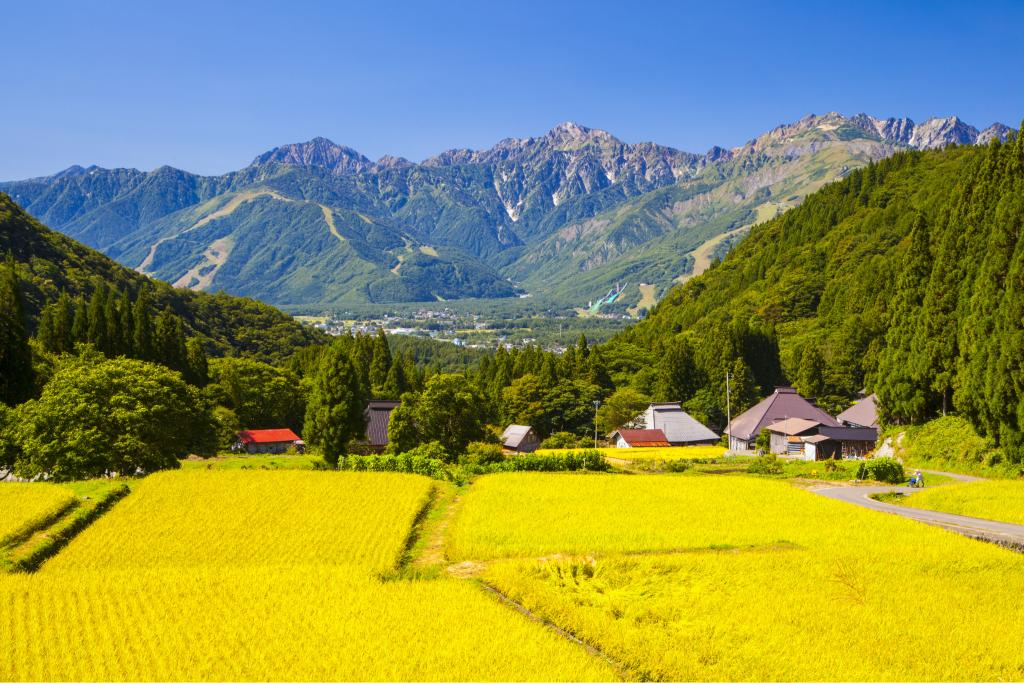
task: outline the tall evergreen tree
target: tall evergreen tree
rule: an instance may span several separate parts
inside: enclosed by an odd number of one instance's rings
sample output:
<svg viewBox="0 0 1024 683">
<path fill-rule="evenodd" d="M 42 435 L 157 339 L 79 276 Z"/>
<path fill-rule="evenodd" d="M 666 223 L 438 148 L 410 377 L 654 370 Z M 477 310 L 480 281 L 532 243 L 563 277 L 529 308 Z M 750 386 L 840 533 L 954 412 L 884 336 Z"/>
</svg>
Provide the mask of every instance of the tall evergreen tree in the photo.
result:
<svg viewBox="0 0 1024 683">
<path fill-rule="evenodd" d="M 29 399 L 34 391 L 34 373 L 25 316 L 25 311 L 13 260 L 9 260 L 6 264 L 0 267 L 0 402 L 13 406 Z"/>
<path fill-rule="evenodd" d="M 186 381 L 193 385 L 201 388 L 207 385 L 209 381 L 209 373 L 208 360 L 201 340 L 197 337 L 191 337 L 186 343 L 187 369 L 185 376 Z"/>
<path fill-rule="evenodd" d="M 110 354 L 110 348 L 106 316 L 107 308 L 107 301 L 109 297 L 109 287 L 104 281 L 98 280 L 89 301 L 88 307 L 86 340 L 99 351 L 105 354 Z"/>
<path fill-rule="evenodd" d="M 890 312 L 890 329 L 886 336 L 886 347 L 881 360 L 876 388 L 884 416 L 887 420 L 899 423 L 919 421 L 928 414 L 931 404 L 929 400 L 932 393 L 927 383 L 917 374 L 920 364 L 915 362 L 912 353 L 919 324 L 925 287 L 931 274 L 932 262 L 929 227 L 923 216 L 917 215 L 910 233 L 910 245 L 903 259 L 903 266 L 897 278 L 896 297 Z"/>
<path fill-rule="evenodd" d="M 126 355 L 126 350 L 123 343 L 123 333 L 120 326 L 121 316 L 118 304 L 120 297 L 112 290 L 107 298 L 104 308 L 104 316 L 106 324 L 107 354 L 112 357 L 122 355 Z"/>
<path fill-rule="evenodd" d="M 130 357 L 137 357 L 134 342 L 135 327 L 133 311 L 133 303 L 128 296 L 122 296 L 119 308 L 119 316 L 120 346 L 123 353 Z"/>
<path fill-rule="evenodd" d="M 826 366 L 825 361 L 817 344 L 811 341 L 802 353 L 795 388 L 803 395 L 808 398 L 821 398 L 825 392 L 825 386 L 824 375 Z"/>
<path fill-rule="evenodd" d="M 142 287 L 133 305 L 132 316 L 134 324 L 133 339 L 133 352 L 136 357 L 143 360 L 156 360 L 155 339 L 155 333 L 153 321 L 153 314 L 150 291 L 148 287 Z"/>
<path fill-rule="evenodd" d="M 694 349 L 690 342 L 685 336 L 677 335 L 667 345 L 658 368 L 658 378 L 656 386 L 656 398 L 660 401 L 672 401 L 685 402 L 694 396 L 701 383 L 701 378 L 696 362 Z"/>
<path fill-rule="evenodd" d="M 88 316 L 88 305 L 84 297 L 80 296 L 75 299 L 73 308 L 74 312 L 72 327 L 72 344 L 88 343 L 88 329 L 89 325 Z"/>
<path fill-rule="evenodd" d="M 186 344 L 181 318 L 174 314 L 169 308 L 165 308 L 158 315 L 155 328 L 155 341 L 156 361 L 183 374 L 188 372 L 188 368 Z"/>
<path fill-rule="evenodd" d="M 384 383 L 379 393 L 382 398 L 397 400 L 401 398 L 402 394 L 408 392 L 411 388 L 402 359 L 398 359 L 392 363 Z"/>
<path fill-rule="evenodd" d="M 366 399 L 361 381 L 347 349 L 335 341 L 323 353 L 318 371 L 313 379 L 305 417 L 304 435 L 307 442 L 320 448 L 326 462 L 336 466 L 339 458 L 347 452 L 348 445 L 353 439 L 362 438 L 365 432 L 364 409 Z"/>
<path fill-rule="evenodd" d="M 371 386 L 375 394 L 382 395 L 387 378 L 392 365 L 392 358 L 387 338 L 383 328 L 378 328 L 373 347 L 373 358 L 370 369 L 369 380 Z"/>
</svg>

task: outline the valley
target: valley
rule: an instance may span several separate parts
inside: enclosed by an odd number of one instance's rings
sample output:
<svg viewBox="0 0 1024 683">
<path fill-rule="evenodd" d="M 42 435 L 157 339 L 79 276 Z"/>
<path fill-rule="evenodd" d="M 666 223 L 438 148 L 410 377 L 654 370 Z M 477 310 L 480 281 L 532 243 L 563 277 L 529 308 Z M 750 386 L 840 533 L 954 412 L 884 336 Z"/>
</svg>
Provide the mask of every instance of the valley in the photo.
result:
<svg viewBox="0 0 1024 683">
<path fill-rule="evenodd" d="M 626 289 L 603 313 L 638 317 L 673 286 L 701 272 L 746 229 L 800 203 L 804 197 L 852 170 L 905 149 L 930 149 L 951 143 L 976 144 L 1007 135 L 1001 123 L 979 131 L 954 117 L 923 122 L 828 113 L 778 127 L 733 150 L 716 147 L 699 155 L 651 143 L 626 144 L 607 132 L 567 121 L 538 137 L 504 139 L 488 150 L 449 150 L 418 163 L 392 157 L 375 161 L 323 138 L 279 147 L 257 156 L 249 167 L 220 176 L 200 176 L 165 166 L 152 171 L 73 167 L 50 177 L 0 183 L 0 188 L 39 219 L 131 267 L 179 286 L 249 296 L 308 315 L 353 305 L 441 301 L 458 308 L 465 299 L 508 299 L 527 295 L 563 311 L 586 307 L 614 286 Z"/>
</svg>

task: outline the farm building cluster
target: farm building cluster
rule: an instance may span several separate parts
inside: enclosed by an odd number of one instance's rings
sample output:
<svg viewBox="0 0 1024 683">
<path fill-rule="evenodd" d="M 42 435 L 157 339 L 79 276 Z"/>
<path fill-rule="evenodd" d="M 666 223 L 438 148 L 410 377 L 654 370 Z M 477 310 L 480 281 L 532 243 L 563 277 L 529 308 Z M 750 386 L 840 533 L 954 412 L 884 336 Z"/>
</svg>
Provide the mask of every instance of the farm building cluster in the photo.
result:
<svg viewBox="0 0 1024 683">
<path fill-rule="evenodd" d="M 873 449 L 878 437 L 878 411 L 875 395 L 868 396 L 834 417 L 790 387 L 777 387 L 771 395 L 731 420 L 724 431 L 730 452 L 755 451 L 759 435 L 768 434 L 767 448 L 771 453 L 804 460 L 820 460 L 864 457 Z M 651 404 L 630 423 L 606 435 L 609 442 L 617 448 L 676 447 L 717 444 L 721 437 L 689 414 L 676 401 Z M 304 450 L 305 443 L 291 429 L 261 429 L 238 432 L 235 450 L 251 453 L 279 453 Z M 358 444 L 365 452 L 382 453 L 389 443 L 388 430 L 391 413 L 400 403 L 392 400 L 369 401 L 364 413 L 366 424 L 365 438 Z M 541 446 L 541 438 L 533 426 L 512 424 L 505 429 L 501 437 L 502 449 L 508 453 L 532 453 Z"/>
</svg>

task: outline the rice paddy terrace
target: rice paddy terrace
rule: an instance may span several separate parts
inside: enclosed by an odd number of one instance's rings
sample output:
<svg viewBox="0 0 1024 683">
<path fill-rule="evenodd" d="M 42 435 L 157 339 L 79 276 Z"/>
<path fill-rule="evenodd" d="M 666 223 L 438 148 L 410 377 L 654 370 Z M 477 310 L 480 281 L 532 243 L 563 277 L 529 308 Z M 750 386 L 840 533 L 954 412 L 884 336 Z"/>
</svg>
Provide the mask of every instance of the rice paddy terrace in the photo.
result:
<svg viewBox="0 0 1024 683">
<path fill-rule="evenodd" d="M 80 533 L 36 565 L 0 573 L 0 639 L 9 645 L 0 667 L 2 680 L 934 680 L 1004 680 L 1024 677 L 1017 627 L 1024 615 L 1022 555 L 915 522 L 830 500 L 782 481 L 743 476 L 533 473 L 488 474 L 462 486 L 418 476 L 390 473 L 190 468 L 148 476 Z M 83 504 L 80 494 L 54 485 L 0 484 L 2 547 L 9 549 Z"/>
</svg>

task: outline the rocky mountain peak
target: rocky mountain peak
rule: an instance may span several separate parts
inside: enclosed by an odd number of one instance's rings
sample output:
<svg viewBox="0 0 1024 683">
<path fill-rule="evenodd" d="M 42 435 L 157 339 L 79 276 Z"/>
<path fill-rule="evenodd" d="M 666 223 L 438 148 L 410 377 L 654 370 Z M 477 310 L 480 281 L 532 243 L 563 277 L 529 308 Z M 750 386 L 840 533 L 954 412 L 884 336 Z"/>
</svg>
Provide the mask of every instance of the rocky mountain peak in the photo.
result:
<svg viewBox="0 0 1024 683">
<path fill-rule="evenodd" d="M 356 173 L 372 169 L 373 162 L 350 147 L 339 145 L 324 137 L 316 137 L 306 142 L 289 144 L 275 148 L 256 157 L 251 165 L 260 166 L 271 164 L 281 164 L 305 167 L 321 167 L 330 169 L 335 173 Z"/>
<path fill-rule="evenodd" d="M 986 145 L 990 143 L 992 139 L 997 138 L 1003 141 L 1007 140 L 1013 129 L 1001 123 L 996 122 L 987 127 L 978 134 L 975 144 L 982 145 Z"/>
<path fill-rule="evenodd" d="M 554 126 L 543 138 L 557 145 L 577 144 L 589 141 L 619 142 L 616 138 L 607 131 L 587 127 L 572 121 L 567 121 Z"/>
</svg>

